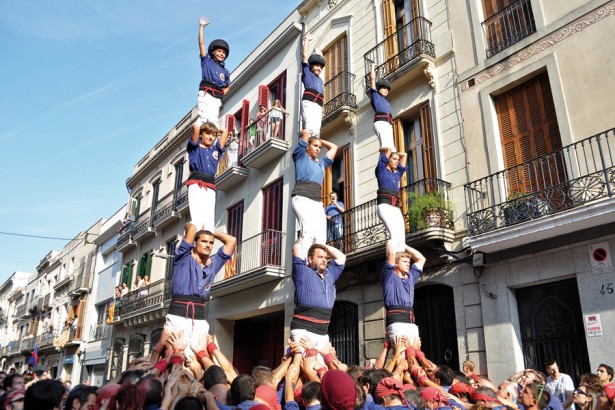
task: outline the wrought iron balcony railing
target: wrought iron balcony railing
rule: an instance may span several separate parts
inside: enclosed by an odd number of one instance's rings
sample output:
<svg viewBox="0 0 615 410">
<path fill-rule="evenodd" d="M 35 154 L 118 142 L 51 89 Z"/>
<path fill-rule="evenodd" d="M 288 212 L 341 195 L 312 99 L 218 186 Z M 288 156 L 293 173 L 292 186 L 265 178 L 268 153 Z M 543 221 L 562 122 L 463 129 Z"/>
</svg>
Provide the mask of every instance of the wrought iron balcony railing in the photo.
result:
<svg viewBox="0 0 615 410">
<path fill-rule="evenodd" d="M 578 207 L 597 200 L 613 196 L 615 192 L 615 129 L 611 129 L 532 160 L 485 177 L 465 185 L 468 229 L 470 236 L 483 234 L 507 226 Z"/>
<path fill-rule="evenodd" d="M 39 336 L 39 343 L 38 341 L 39 348 L 43 348 L 45 347 L 52 346 L 54 339 L 59 336 L 58 335 L 53 333 L 54 332 L 48 332 L 50 333 L 46 333 Z"/>
<path fill-rule="evenodd" d="M 175 202 L 175 209 L 177 210 L 181 208 L 182 206 L 187 205 L 188 199 L 188 194 L 187 187 L 184 180 L 184 182 L 181 186 L 177 191 L 174 202 Z"/>
<path fill-rule="evenodd" d="M 400 203 L 405 222 L 406 234 L 417 232 L 430 227 L 453 229 L 453 221 L 448 199 L 448 192 L 451 183 L 435 178 L 428 178 L 413 183 L 403 188 L 400 193 Z M 374 199 L 365 203 L 347 210 L 340 215 L 343 222 L 342 232 L 338 232 L 328 243 L 347 253 L 358 251 L 364 248 L 383 243 L 389 239 L 389 234 L 377 213 L 377 200 Z M 417 201 L 424 197 L 429 197 L 433 207 L 419 207 Z M 421 215 L 417 218 L 410 218 L 418 212 Z"/>
<path fill-rule="evenodd" d="M 364 56 L 365 68 L 367 74 L 365 78 L 366 84 L 366 89 L 370 87 L 370 73 L 372 65 L 376 64 L 375 74 L 377 79 L 389 77 L 416 60 L 419 56 L 429 56 L 435 59 L 435 50 L 434 45 L 431 41 L 431 22 L 423 17 L 417 17 L 389 36 L 383 41 L 370 50 Z"/>
<path fill-rule="evenodd" d="M 162 304 L 167 298 L 170 299 L 170 293 L 165 291 L 165 280 L 160 280 L 146 287 L 133 291 L 116 300 L 115 313 L 119 312 L 119 316 L 123 317 L 127 315 L 134 316 L 147 309 L 157 306 L 162 306 Z"/>
<path fill-rule="evenodd" d="M 353 90 L 354 81 L 356 76 L 350 72 L 342 71 L 329 80 L 324 86 L 325 94 L 325 103 L 323 107 L 323 122 L 326 122 L 330 116 L 334 116 L 341 108 L 345 107 L 353 109 L 357 109 L 356 101 L 356 97 Z"/>
<path fill-rule="evenodd" d="M 19 318 L 23 317 L 27 309 L 27 303 L 24 302 L 24 303 L 17 307 L 15 316 L 17 317 L 15 318 Z"/>
<path fill-rule="evenodd" d="M 284 258 L 285 232 L 269 229 L 239 243 L 236 249 L 236 254 L 233 256 L 234 264 L 225 265 L 224 275 L 217 275 L 215 282 L 217 282 L 254 271 L 269 266 L 284 268 L 283 262 Z"/>
<path fill-rule="evenodd" d="M 137 220 L 133 226 L 132 232 L 133 238 L 143 233 L 149 229 L 152 225 L 152 221 L 150 209 L 140 214 Z"/>
<path fill-rule="evenodd" d="M 487 18 L 482 24 L 483 29 L 488 47 L 486 50 L 487 59 L 520 41 L 536 31 L 536 29 L 530 0 L 518 0 L 497 13 Z"/>
<path fill-rule="evenodd" d="M 172 213 L 175 209 L 175 198 L 174 193 L 175 192 L 171 191 L 161 199 L 158 202 L 155 206 L 152 217 L 152 223 L 155 225 Z"/>
</svg>

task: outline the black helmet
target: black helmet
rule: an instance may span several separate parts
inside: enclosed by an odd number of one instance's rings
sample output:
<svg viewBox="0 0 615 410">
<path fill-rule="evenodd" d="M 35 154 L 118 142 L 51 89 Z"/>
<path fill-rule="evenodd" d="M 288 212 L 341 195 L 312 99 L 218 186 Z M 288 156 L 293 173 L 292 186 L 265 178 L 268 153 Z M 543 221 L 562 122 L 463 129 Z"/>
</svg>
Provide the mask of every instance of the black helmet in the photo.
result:
<svg viewBox="0 0 615 410">
<path fill-rule="evenodd" d="M 228 58 L 229 53 L 229 47 L 228 43 L 224 40 L 220 39 L 215 39 L 209 44 L 208 51 L 209 56 L 213 58 L 213 54 L 214 50 L 219 49 L 224 49 Z"/>
<path fill-rule="evenodd" d="M 383 87 L 387 88 L 389 91 L 391 88 L 391 84 L 388 80 L 384 79 L 381 79 L 376 82 L 376 90 L 378 90 Z"/>
<path fill-rule="evenodd" d="M 323 56 L 318 54 L 312 54 L 308 59 L 308 63 L 310 67 L 315 64 L 318 64 L 322 66 L 323 68 L 325 65 L 325 60 Z"/>
</svg>

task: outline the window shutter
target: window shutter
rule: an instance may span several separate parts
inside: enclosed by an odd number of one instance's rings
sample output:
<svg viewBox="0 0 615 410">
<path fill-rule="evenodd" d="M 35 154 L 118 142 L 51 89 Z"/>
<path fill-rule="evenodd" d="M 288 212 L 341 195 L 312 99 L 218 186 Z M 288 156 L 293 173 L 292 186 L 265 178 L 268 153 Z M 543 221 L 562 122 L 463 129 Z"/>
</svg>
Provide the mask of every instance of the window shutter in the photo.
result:
<svg viewBox="0 0 615 410">
<path fill-rule="evenodd" d="M 258 98 L 258 106 L 263 105 L 267 108 L 269 108 L 269 87 L 265 85 L 259 85 Z"/>
<path fill-rule="evenodd" d="M 242 104 L 241 123 L 241 128 L 240 135 L 243 137 L 245 133 L 245 130 L 248 124 L 249 120 L 249 100 L 245 99 L 244 99 Z"/>
<path fill-rule="evenodd" d="M 352 208 L 353 200 L 352 190 L 353 184 L 352 175 L 353 177 L 352 166 L 352 154 L 350 144 L 344 146 L 342 151 L 343 155 L 344 186 L 344 204 L 346 210 Z"/>
<path fill-rule="evenodd" d="M 396 118 L 398 119 L 393 119 L 393 135 L 395 147 L 398 152 L 405 152 L 404 135 L 403 123 L 402 119 Z M 401 199 L 401 204 L 402 214 L 407 214 L 407 201 Z M 401 183 L 401 188 L 405 187 L 407 184 L 407 177 L 408 171 L 402 176 Z"/>
<path fill-rule="evenodd" d="M 144 276 L 148 278 L 151 278 L 151 273 L 153 258 L 153 249 L 147 252 L 145 267 L 145 272 Z"/>
<path fill-rule="evenodd" d="M 235 131 L 235 116 L 230 114 L 227 114 L 226 119 L 226 128 L 230 135 L 230 133 Z"/>
<path fill-rule="evenodd" d="M 263 232 L 261 236 L 261 264 L 266 265 L 266 264 L 279 266 L 281 263 L 281 256 L 282 236 L 281 232 L 282 224 L 283 178 L 281 178 L 263 188 Z"/>
<path fill-rule="evenodd" d="M 435 158 L 434 138 L 432 130 L 432 122 L 430 105 L 427 103 L 420 108 L 420 120 L 423 143 L 423 152 L 424 174 L 425 178 L 436 178 L 437 176 Z M 426 187 L 426 192 L 432 192 L 436 190 L 436 184 L 431 185 L 427 184 Z"/>
<path fill-rule="evenodd" d="M 241 250 L 244 202 L 242 200 L 240 203 L 232 207 L 227 210 L 228 225 L 227 229 L 228 233 L 236 238 L 238 245 L 236 246 L 232 256 L 225 264 L 224 269 L 224 278 L 226 279 L 235 276 L 237 269 L 241 274 L 241 255 L 237 255 Z"/>
<path fill-rule="evenodd" d="M 397 39 L 392 35 L 396 32 L 396 28 L 395 7 L 394 0 L 383 0 L 383 17 L 384 25 L 385 45 L 386 59 L 387 61 L 394 56 L 398 54 L 398 50 Z"/>
</svg>

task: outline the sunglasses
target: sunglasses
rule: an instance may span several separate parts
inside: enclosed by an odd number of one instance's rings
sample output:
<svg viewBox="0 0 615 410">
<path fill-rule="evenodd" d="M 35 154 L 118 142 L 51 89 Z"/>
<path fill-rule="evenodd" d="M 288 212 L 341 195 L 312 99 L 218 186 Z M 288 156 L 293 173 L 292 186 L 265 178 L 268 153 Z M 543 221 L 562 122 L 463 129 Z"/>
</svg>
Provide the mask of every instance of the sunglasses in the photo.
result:
<svg viewBox="0 0 615 410">
<path fill-rule="evenodd" d="M 582 395 L 590 397 L 589 396 L 589 394 L 588 394 L 582 390 L 581 389 L 577 389 L 573 391 L 575 392 L 574 393 L 578 395 Z"/>
</svg>

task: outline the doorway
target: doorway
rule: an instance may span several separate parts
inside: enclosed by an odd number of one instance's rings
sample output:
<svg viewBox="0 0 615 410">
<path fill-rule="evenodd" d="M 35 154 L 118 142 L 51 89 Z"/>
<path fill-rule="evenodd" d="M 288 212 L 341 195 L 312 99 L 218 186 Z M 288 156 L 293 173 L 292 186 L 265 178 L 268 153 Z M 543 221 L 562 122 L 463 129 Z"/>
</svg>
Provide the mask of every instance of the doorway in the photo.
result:
<svg viewBox="0 0 615 410">
<path fill-rule="evenodd" d="M 266 366 L 273 369 L 279 365 L 283 356 L 285 343 L 284 338 L 284 312 L 280 311 L 269 314 L 235 321 L 234 335 L 233 358 L 233 364 L 238 370 L 240 374 L 250 374 L 252 370 L 255 366 Z"/>
</svg>

